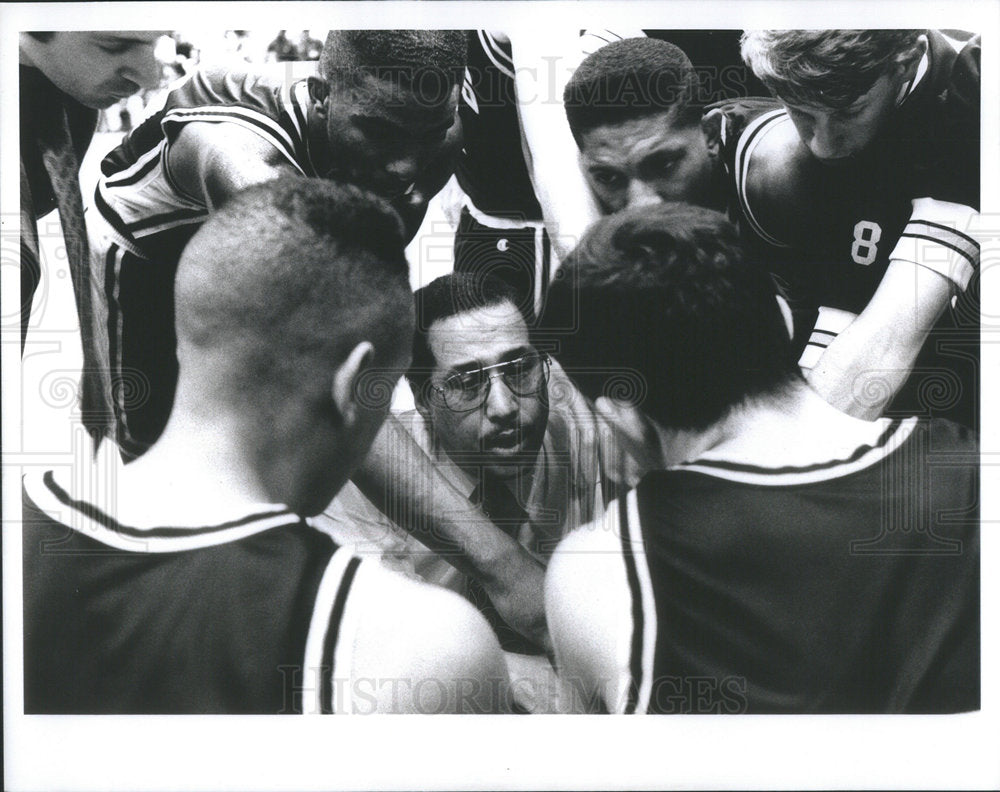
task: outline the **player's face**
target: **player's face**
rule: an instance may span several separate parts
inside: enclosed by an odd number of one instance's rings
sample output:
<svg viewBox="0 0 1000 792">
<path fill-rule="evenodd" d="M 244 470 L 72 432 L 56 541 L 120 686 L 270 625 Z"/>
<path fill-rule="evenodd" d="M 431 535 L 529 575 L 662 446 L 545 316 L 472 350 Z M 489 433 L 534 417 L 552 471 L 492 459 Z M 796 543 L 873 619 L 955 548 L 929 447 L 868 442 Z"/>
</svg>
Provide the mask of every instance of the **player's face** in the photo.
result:
<svg viewBox="0 0 1000 792">
<path fill-rule="evenodd" d="M 25 34 L 21 34 L 21 59 L 40 69 L 56 87 L 86 106 L 97 109 L 107 108 L 116 102 L 143 89 L 158 86 L 161 74 L 161 67 L 154 54 L 155 44 L 165 31 L 115 31 L 111 32 L 56 32 L 49 41 L 41 42 Z"/>
<path fill-rule="evenodd" d="M 324 140 L 317 150 L 312 151 L 312 159 L 322 176 L 352 183 L 391 199 L 407 193 L 424 169 L 454 143 L 458 132 L 457 117 L 457 89 L 448 91 L 448 96 L 433 104 L 407 88 L 368 73 L 360 73 L 351 87 L 331 83 L 325 106 Z"/>
<path fill-rule="evenodd" d="M 833 108 L 822 105 L 783 102 L 802 141 L 817 159 L 831 163 L 859 154 L 872 142 L 896 107 L 903 84 L 898 73 L 880 76 L 871 89 L 846 108 Z"/>
<path fill-rule="evenodd" d="M 618 124 L 601 126 L 585 133 L 581 138 L 581 162 L 586 180 L 606 213 L 613 213 L 625 208 L 667 201 L 681 201 L 702 205 L 712 205 L 711 186 L 714 163 L 705 135 L 698 124 L 684 126 L 672 121 L 671 110 L 660 114 L 634 119 Z"/>
<path fill-rule="evenodd" d="M 479 407 L 460 411 L 451 410 L 435 392 L 419 407 L 430 419 L 436 439 L 456 464 L 471 470 L 484 469 L 504 478 L 516 475 L 519 466 L 533 464 L 542 442 L 548 419 L 547 386 L 544 381 L 535 392 L 514 393 L 503 375 L 495 369 L 486 373 L 490 376 L 486 398 Z M 500 304 L 471 310 L 436 322 L 429 329 L 428 342 L 435 361 L 435 369 L 431 376 L 431 386 L 442 385 L 451 377 L 535 355 L 524 320 L 515 306 L 508 301 Z"/>
</svg>

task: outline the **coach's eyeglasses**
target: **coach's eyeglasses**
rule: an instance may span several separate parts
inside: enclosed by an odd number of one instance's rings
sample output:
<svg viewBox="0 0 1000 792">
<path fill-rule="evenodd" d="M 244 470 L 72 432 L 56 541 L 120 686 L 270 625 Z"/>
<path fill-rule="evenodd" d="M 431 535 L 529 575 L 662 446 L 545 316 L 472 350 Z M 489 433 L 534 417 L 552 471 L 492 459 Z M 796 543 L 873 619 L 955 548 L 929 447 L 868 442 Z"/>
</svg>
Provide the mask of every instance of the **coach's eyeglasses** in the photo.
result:
<svg viewBox="0 0 1000 792">
<path fill-rule="evenodd" d="M 431 382 L 431 387 L 446 408 L 455 412 L 465 412 L 481 407 L 488 397 L 493 379 L 501 377 L 509 390 L 514 394 L 521 397 L 536 394 L 548 384 L 550 362 L 546 353 L 532 352 L 513 360 L 470 371 L 456 373 L 437 383 Z"/>
</svg>

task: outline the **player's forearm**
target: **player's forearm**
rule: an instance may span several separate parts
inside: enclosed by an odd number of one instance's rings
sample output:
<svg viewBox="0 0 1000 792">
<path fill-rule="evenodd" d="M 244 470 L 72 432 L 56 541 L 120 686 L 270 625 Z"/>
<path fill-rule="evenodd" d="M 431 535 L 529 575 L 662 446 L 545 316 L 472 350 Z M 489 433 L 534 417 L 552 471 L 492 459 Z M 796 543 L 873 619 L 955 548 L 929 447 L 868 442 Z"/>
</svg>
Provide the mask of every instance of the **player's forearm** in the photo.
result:
<svg viewBox="0 0 1000 792">
<path fill-rule="evenodd" d="M 390 417 L 376 439 L 365 462 L 352 479 L 359 489 L 394 522 L 457 568 L 480 582 L 503 618 L 526 637 L 545 647 L 549 643 L 545 625 L 543 598 L 544 568 L 513 539 L 495 525 L 436 470 L 432 462 L 398 421 Z"/>
<path fill-rule="evenodd" d="M 832 343 L 814 367 L 806 373 L 807 381 L 828 403 L 845 413 L 864 420 L 874 420 L 878 418 L 907 378 L 924 339 L 912 339 L 894 344 L 888 332 L 865 333 L 864 328 L 851 325 Z"/>
</svg>

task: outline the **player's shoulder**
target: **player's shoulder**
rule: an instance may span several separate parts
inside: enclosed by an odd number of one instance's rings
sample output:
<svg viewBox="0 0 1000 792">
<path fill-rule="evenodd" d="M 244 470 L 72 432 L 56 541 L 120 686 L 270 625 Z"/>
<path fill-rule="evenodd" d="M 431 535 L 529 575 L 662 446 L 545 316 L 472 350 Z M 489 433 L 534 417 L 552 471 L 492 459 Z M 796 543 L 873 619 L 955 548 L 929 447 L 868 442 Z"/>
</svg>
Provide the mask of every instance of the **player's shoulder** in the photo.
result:
<svg viewBox="0 0 1000 792">
<path fill-rule="evenodd" d="M 818 164 L 801 141 L 794 125 L 783 110 L 766 118 L 766 122 L 746 129 L 737 142 L 732 176 L 740 204 L 741 214 L 757 235 L 772 244 L 794 245 L 808 239 L 809 230 L 822 222 L 829 207 L 825 204 L 824 179 Z"/>
<path fill-rule="evenodd" d="M 380 711 L 433 712 L 499 712 L 507 709 L 508 684 L 506 668 L 498 641 L 485 619 L 471 604 L 452 591 L 406 577 L 372 560 L 365 560 L 360 564 L 353 598 L 359 615 L 354 633 L 353 677 L 402 680 L 394 701 L 380 700 Z"/>
<path fill-rule="evenodd" d="M 979 442 L 976 432 L 965 425 L 943 418 L 933 418 L 918 423 L 928 432 L 931 452 L 958 453 L 965 453 L 978 456 L 979 452 Z"/>
</svg>

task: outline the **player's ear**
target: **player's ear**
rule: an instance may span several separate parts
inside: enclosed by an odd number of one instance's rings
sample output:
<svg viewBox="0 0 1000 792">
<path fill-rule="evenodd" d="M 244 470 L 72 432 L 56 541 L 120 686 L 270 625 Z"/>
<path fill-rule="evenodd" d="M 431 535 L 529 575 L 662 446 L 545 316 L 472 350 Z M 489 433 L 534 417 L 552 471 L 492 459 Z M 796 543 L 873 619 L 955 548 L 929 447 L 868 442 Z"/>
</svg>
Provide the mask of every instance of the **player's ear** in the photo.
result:
<svg viewBox="0 0 1000 792">
<path fill-rule="evenodd" d="M 594 403 L 597 413 L 610 425 L 630 438 L 639 439 L 644 437 L 647 429 L 644 417 L 639 409 L 630 402 L 605 396 L 598 396 Z"/>
<path fill-rule="evenodd" d="M 315 76 L 310 76 L 307 80 L 307 85 L 310 99 L 312 104 L 319 115 L 325 116 L 326 112 L 326 102 L 330 92 L 329 84 L 325 79 Z"/>
<path fill-rule="evenodd" d="M 917 39 L 915 45 L 910 51 L 898 55 L 896 60 L 897 66 L 901 71 L 906 80 L 910 80 L 914 78 L 917 69 L 921 60 L 928 50 L 929 44 L 927 34 L 921 34 Z"/>
<path fill-rule="evenodd" d="M 336 409 L 341 416 L 344 427 L 350 428 L 357 422 L 360 411 L 373 405 L 364 404 L 364 398 L 368 390 L 362 380 L 365 375 L 371 371 L 374 357 L 374 347 L 369 341 L 362 341 L 353 348 L 334 374 L 331 389 L 331 399 Z"/>
<path fill-rule="evenodd" d="M 794 327 L 792 311 L 786 299 L 778 293 L 775 297 L 782 315 L 789 338 L 792 339 L 794 335 Z"/>
<path fill-rule="evenodd" d="M 704 115 L 701 120 L 701 128 L 705 138 L 710 157 L 714 159 L 718 158 L 721 150 L 722 140 L 722 125 L 724 122 L 724 115 L 720 109 L 715 109 Z"/>
</svg>

